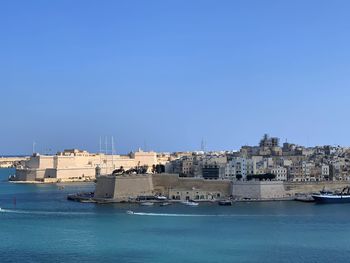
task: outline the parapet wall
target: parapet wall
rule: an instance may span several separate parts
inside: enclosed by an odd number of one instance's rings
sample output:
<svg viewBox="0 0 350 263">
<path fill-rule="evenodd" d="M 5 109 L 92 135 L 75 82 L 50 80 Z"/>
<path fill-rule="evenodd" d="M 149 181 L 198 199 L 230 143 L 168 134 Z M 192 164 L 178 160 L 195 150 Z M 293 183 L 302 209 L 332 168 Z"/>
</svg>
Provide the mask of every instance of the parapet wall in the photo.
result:
<svg viewBox="0 0 350 263">
<path fill-rule="evenodd" d="M 165 195 L 169 189 L 169 188 L 181 190 L 186 190 L 190 191 L 195 189 L 216 192 L 220 192 L 226 196 L 231 196 L 231 182 L 227 180 L 207 180 L 199 178 L 182 178 L 176 175 L 172 174 L 154 174 L 153 178 L 154 189 Z"/>
</svg>

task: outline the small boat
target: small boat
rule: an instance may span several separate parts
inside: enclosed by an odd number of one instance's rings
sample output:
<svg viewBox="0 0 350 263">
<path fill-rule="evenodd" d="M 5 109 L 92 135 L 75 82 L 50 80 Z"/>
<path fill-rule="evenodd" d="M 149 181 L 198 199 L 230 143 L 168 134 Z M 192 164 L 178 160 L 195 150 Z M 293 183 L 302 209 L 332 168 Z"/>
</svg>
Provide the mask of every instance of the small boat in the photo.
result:
<svg viewBox="0 0 350 263">
<path fill-rule="evenodd" d="M 230 200 L 221 200 L 217 203 L 221 206 L 232 206 L 232 201 Z"/>
<path fill-rule="evenodd" d="M 318 194 L 313 194 L 312 196 L 314 200 L 318 203 L 350 203 L 350 187 L 346 187 L 339 193 L 326 192 L 322 191 Z"/>
<path fill-rule="evenodd" d="M 158 200 L 167 200 L 167 197 L 165 196 L 159 195 L 154 197 Z"/>
<path fill-rule="evenodd" d="M 155 204 L 152 202 L 141 202 L 140 205 L 145 206 L 152 206 Z"/>
<path fill-rule="evenodd" d="M 135 214 L 134 213 L 134 212 L 130 210 L 129 210 L 125 212 L 128 214 L 131 215 Z"/>
<path fill-rule="evenodd" d="M 168 202 L 164 202 L 159 205 L 161 206 L 168 206 L 172 204 Z"/>
<path fill-rule="evenodd" d="M 199 204 L 199 203 L 192 201 L 189 200 L 181 203 L 185 204 L 183 205 L 192 206 L 198 206 Z"/>
</svg>

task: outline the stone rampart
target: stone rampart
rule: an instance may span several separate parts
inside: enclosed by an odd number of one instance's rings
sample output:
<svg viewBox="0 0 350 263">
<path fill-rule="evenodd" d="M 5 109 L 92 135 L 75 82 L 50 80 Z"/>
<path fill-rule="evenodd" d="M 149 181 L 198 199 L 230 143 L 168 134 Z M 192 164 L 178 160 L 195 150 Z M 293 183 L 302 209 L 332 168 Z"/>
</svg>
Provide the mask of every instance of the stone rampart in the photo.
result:
<svg viewBox="0 0 350 263">
<path fill-rule="evenodd" d="M 287 196 L 287 194 L 281 181 L 244 181 L 238 182 L 233 183 L 232 194 L 234 197 L 238 198 L 261 199 L 274 199 L 283 198 Z"/>
<path fill-rule="evenodd" d="M 231 195 L 231 182 L 222 180 L 208 180 L 193 178 L 181 178 L 176 174 L 159 174 L 154 175 L 148 174 L 147 175 L 103 176 L 98 177 L 96 187 L 95 198 L 101 198 L 119 200 L 127 200 L 130 198 L 135 198 L 142 195 L 152 195 L 157 194 L 169 196 L 169 192 L 184 191 L 191 196 L 201 195 L 205 192 L 207 192 L 209 196 L 212 193 L 219 194 L 220 197 L 227 197 Z"/>
<path fill-rule="evenodd" d="M 325 189 L 334 191 L 335 190 L 341 190 L 346 187 L 350 185 L 350 182 L 342 181 L 324 181 L 322 182 L 286 182 L 284 183 L 284 187 L 286 192 L 291 195 L 295 195 L 297 193 L 309 193 L 318 192 L 325 188 Z"/>
</svg>

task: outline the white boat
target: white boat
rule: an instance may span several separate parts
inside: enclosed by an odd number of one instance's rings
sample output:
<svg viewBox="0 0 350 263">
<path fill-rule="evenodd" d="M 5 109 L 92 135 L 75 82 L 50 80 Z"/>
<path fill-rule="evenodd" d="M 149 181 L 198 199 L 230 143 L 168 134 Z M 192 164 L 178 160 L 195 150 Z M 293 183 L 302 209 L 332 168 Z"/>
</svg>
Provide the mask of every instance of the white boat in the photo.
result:
<svg viewBox="0 0 350 263">
<path fill-rule="evenodd" d="M 141 202 L 140 204 L 143 206 L 152 206 L 155 204 L 152 202 Z"/>
<path fill-rule="evenodd" d="M 134 212 L 130 210 L 129 210 L 125 212 L 128 214 L 131 215 L 135 214 L 134 213 Z"/>
<path fill-rule="evenodd" d="M 168 202 L 164 202 L 159 205 L 161 206 L 168 206 L 172 204 Z"/>
<path fill-rule="evenodd" d="M 186 201 L 181 203 L 185 204 L 183 205 L 192 206 L 198 206 L 199 204 L 199 203 L 192 201 Z"/>
<path fill-rule="evenodd" d="M 155 196 L 157 200 L 167 200 L 167 197 L 165 196 L 158 195 L 160 196 Z"/>
</svg>

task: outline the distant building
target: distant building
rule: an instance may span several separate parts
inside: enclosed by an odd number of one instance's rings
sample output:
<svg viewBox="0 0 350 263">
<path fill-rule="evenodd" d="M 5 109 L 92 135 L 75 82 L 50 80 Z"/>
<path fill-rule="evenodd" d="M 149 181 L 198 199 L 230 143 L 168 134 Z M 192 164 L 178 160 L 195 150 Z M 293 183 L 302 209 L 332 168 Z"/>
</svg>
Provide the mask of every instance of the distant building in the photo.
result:
<svg viewBox="0 0 350 263">
<path fill-rule="evenodd" d="M 284 167 L 275 167 L 270 170 L 270 172 L 275 175 L 276 175 L 276 180 L 281 181 L 287 181 L 288 169 Z"/>
<path fill-rule="evenodd" d="M 268 148 L 275 147 L 279 147 L 279 138 L 275 137 L 271 137 L 271 139 L 266 133 L 261 140 L 259 144 L 260 147 L 264 147 Z"/>
<path fill-rule="evenodd" d="M 205 164 L 202 169 L 202 175 L 204 179 L 219 179 L 220 177 L 220 166 L 217 164 Z"/>
<path fill-rule="evenodd" d="M 94 154 L 89 153 L 86 151 L 82 151 L 75 149 L 59 152 L 55 155 L 43 155 L 35 154 L 21 165 L 16 167 L 16 174 L 13 180 L 20 181 L 60 182 L 81 181 L 90 181 L 95 179 L 97 170 L 101 174 L 107 174 L 112 172 L 116 169 L 121 167 L 126 170 L 141 166 L 147 167 L 150 172 L 153 166 L 158 163 L 156 153 L 154 152 L 144 152 L 140 150 L 136 152 L 133 152 L 128 155 L 116 155 Z"/>
<path fill-rule="evenodd" d="M 242 158 L 244 157 L 233 157 L 227 164 L 225 173 L 226 177 L 230 177 L 237 178 L 237 176 L 242 177 L 242 179 L 246 179 L 248 174 L 249 175 L 250 175 L 254 173 L 254 163 L 252 159 Z"/>
</svg>

